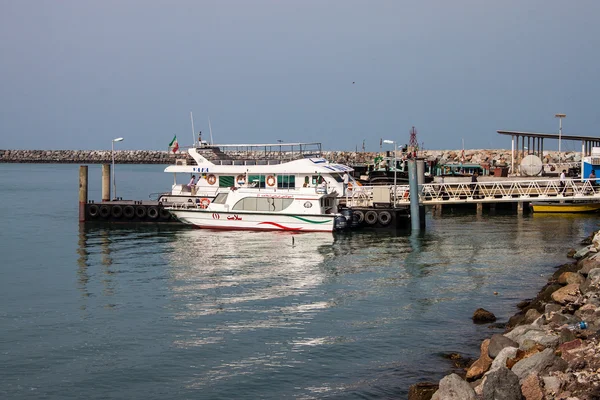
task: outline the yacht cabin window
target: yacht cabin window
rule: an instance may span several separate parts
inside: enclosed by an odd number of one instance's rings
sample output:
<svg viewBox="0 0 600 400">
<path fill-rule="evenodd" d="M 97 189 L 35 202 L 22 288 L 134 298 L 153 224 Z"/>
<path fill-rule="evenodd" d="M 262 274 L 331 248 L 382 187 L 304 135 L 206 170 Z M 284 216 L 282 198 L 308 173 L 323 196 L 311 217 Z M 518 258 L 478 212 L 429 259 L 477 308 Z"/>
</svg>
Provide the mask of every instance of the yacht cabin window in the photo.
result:
<svg viewBox="0 0 600 400">
<path fill-rule="evenodd" d="M 225 204 L 228 194 L 229 193 L 219 193 L 215 198 L 213 201 L 213 203 L 218 204 Z"/>
<path fill-rule="evenodd" d="M 282 189 L 294 189 L 295 187 L 295 175 L 278 175 L 277 178 L 277 188 Z"/>
<path fill-rule="evenodd" d="M 290 206 L 293 202 L 293 199 L 272 198 L 266 197 L 247 197 L 239 201 L 233 206 L 232 210 L 256 211 L 275 212 L 284 210 Z"/>
<path fill-rule="evenodd" d="M 219 187 L 231 187 L 235 186 L 235 177 L 233 176 L 226 176 L 223 175 L 219 176 Z"/>
</svg>

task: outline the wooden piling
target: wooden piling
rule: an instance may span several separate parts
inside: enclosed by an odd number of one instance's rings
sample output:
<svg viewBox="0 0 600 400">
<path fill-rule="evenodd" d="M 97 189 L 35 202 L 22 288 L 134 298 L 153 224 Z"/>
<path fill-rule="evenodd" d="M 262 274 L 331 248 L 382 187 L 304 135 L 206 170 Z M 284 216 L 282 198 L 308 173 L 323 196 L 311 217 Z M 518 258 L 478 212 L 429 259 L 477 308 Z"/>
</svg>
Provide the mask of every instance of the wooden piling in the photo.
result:
<svg viewBox="0 0 600 400">
<path fill-rule="evenodd" d="M 88 165 L 81 165 L 79 171 L 79 221 L 84 223 L 85 219 L 85 206 L 88 200 Z"/>
<path fill-rule="evenodd" d="M 476 207 L 477 207 L 476 209 L 477 215 L 482 215 L 483 211 L 483 203 L 477 203 Z"/>
<path fill-rule="evenodd" d="M 109 164 L 102 164 L 102 201 L 110 201 L 111 196 L 110 189 L 111 169 L 111 165 Z"/>
</svg>

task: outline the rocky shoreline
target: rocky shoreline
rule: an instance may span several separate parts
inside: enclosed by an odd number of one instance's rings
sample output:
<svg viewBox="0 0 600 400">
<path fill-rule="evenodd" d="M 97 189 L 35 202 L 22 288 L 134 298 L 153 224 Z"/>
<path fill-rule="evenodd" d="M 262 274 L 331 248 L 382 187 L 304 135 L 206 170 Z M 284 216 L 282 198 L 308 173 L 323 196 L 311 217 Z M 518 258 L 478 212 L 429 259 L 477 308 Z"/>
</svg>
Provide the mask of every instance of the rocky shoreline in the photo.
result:
<svg viewBox="0 0 600 400">
<path fill-rule="evenodd" d="M 600 399 L 600 231 L 593 234 L 581 244 L 585 246 L 578 251 L 572 250 L 569 255 L 574 258 L 574 262 L 559 266 L 546 285 L 534 299 L 523 301 L 518 306 L 520 311 L 508 320 L 504 334 L 495 334 L 482 342 L 480 358 L 464 369 L 464 374 L 451 373 L 436 383 L 419 383 L 410 387 L 408 400 L 467 400 L 471 399 L 498 400 L 589 400 Z"/>
<path fill-rule="evenodd" d="M 70 163 L 93 164 L 111 163 L 113 152 L 109 150 L 12 150 L 0 149 L 0 163 Z M 436 160 L 441 163 L 464 161 L 468 163 L 496 165 L 508 163 L 511 158 L 511 151 L 502 149 L 472 149 L 463 151 L 459 150 L 427 150 L 419 152 L 419 156 L 429 160 Z M 177 159 L 187 159 L 191 162 L 191 157 L 185 152 L 172 153 L 167 151 L 149 150 L 115 150 L 114 155 L 116 164 L 175 164 Z M 372 152 L 323 151 L 323 157 L 334 162 L 351 165 L 358 165 L 372 163 L 375 157 L 382 153 Z M 580 153 L 572 152 L 563 152 L 560 159 L 564 162 L 580 162 Z M 559 159 L 557 152 L 544 152 L 543 163 L 556 163 Z M 218 158 L 217 153 L 208 152 L 205 156 L 209 159 Z M 249 158 L 247 153 L 237 155 L 229 154 L 234 158 Z M 270 158 L 278 158 L 280 153 L 272 153 Z M 265 158 L 264 154 L 256 154 L 256 158 Z"/>
</svg>

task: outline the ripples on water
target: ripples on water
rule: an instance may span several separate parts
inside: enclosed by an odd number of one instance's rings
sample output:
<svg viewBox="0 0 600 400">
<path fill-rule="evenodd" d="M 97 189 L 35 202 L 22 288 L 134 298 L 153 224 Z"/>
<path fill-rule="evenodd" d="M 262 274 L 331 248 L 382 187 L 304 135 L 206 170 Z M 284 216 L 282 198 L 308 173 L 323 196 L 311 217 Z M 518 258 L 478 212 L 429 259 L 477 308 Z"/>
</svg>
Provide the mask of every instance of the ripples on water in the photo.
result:
<svg viewBox="0 0 600 400">
<path fill-rule="evenodd" d="M 566 261 L 564 253 L 596 227 L 595 217 L 533 216 L 527 217 L 458 215 L 427 218 L 427 230 L 419 235 L 358 232 L 344 235 L 318 234 L 293 235 L 275 232 L 219 232 L 170 227 L 99 225 L 79 225 L 76 220 L 76 166 L 0 166 L 0 181 L 13 208 L 0 211 L 7 227 L 0 232 L 3 257 L 0 316 L 0 366 L 2 373 L 0 396 L 7 398 L 198 398 L 215 399 L 246 398 L 405 398 L 409 385 L 423 379 L 439 379 L 451 367 L 439 358 L 441 352 L 457 351 L 477 357 L 480 340 L 494 333 L 485 326 L 474 326 L 469 320 L 476 307 L 486 307 L 506 322 L 520 299 L 533 296 L 558 264 Z M 45 207 L 33 208 L 22 200 L 27 188 L 14 182 L 15 173 L 26 182 L 40 174 Z M 130 187 L 141 178 L 151 181 L 156 172 L 144 166 L 121 166 L 121 186 Z"/>
</svg>

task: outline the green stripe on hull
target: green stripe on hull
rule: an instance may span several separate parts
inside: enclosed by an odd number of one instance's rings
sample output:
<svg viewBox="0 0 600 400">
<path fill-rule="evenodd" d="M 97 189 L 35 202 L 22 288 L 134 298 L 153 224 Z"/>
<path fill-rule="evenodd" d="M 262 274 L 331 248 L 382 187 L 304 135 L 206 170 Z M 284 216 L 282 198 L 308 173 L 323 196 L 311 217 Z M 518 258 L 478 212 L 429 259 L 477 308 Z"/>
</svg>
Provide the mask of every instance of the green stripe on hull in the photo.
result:
<svg viewBox="0 0 600 400">
<path fill-rule="evenodd" d="M 326 223 L 330 221 L 328 218 L 328 220 L 320 221 L 314 221 L 304 218 L 297 216 L 290 216 L 292 217 L 300 220 L 306 222 L 314 224 L 321 224 Z"/>
</svg>

